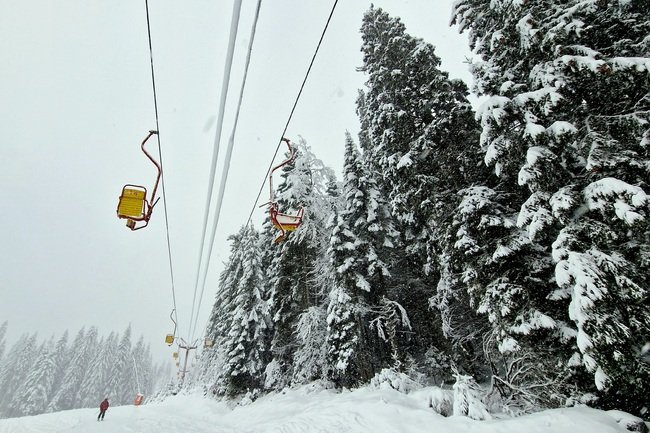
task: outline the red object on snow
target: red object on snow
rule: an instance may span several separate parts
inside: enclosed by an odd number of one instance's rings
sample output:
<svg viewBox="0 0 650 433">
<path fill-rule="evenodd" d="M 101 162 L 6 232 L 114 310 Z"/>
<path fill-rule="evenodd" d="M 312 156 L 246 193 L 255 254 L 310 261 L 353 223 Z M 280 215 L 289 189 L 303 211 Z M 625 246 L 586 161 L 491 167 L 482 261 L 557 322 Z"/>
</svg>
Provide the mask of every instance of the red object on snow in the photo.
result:
<svg viewBox="0 0 650 433">
<path fill-rule="evenodd" d="M 105 399 L 101 402 L 100 406 L 100 410 L 105 411 L 108 409 L 109 405 L 109 403 L 107 399 Z"/>
<path fill-rule="evenodd" d="M 135 398 L 134 403 L 135 406 L 139 406 L 142 402 L 145 396 L 139 393 L 138 393 Z"/>
</svg>

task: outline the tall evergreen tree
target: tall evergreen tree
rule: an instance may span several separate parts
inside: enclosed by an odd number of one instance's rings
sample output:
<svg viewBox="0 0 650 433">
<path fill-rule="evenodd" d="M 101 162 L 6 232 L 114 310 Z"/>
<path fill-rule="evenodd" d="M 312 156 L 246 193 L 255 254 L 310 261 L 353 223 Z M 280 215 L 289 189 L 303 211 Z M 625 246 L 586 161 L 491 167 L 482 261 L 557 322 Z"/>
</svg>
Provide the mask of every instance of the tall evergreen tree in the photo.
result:
<svg viewBox="0 0 650 433">
<path fill-rule="evenodd" d="M 56 372 L 55 357 L 55 346 L 52 338 L 51 340 L 42 344 L 38 351 L 39 353 L 33 366 L 28 372 L 24 382 L 14 397 L 12 407 L 14 416 L 31 415 L 39 414 L 44 412 L 49 401 L 54 383 L 54 373 Z"/>
<path fill-rule="evenodd" d="M 378 8 L 370 8 L 363 17 L 362 34 L 363 70 L 367 75 L 366 90 L 360 93 L 357 103 L 361 124 L 360 143 L 364 151 L 364 160 L 375 175 L 381 190 L 386 193 L 401 236 L 400 255 L 393 274 L 400 283 L 393 288 L 393 299 L 401 303 L 409 314 L 415 332 L 401 339 L 406 350 L 424 364 L 430 350 L 446 351 L 443 335 L 470 335 L 472 331 L 455 329 L 452 334 L 448 314 L 443 327 L 440 315 L 450 311 L 451 305 L 457 310 L 469 310 L 467 296 L 445 296 L 449 291 L 436 295 L 435 289 L 450 268 L 441 264 L 448 260 L 450 216 L 459 199 L 456 193 L 476 180 L 478 171 L 478 127 L 469 101 L 467 87 L 462 81 L 450 79 L 447 73 L 440 69 L 440 58 L 436 55 L 434 46 L 407 33 L 402 22 Z M 440 311 L 429 309 L 429 299 Z"/>
<path fill-rule="evenodd" d="M 92 407 L 109 395 L 108 390 L 108 381 L 110 373 L 113 368 L 116 361 L 117 335 L 112 331 L 107 338 L 98 343 L 98 347 L 89 363 L 88 373 L 84 378 L 80 386 L 83 397 L 82 407 Z"/>
<path fill-rule="evenodd" d="M 348 132 L 346 136 L 344 167 L 344 191 L 345 207 L 335 219 L 328 252 L 336 275 L 329 295 L 327 340 L 330 378 L 344 387 L 367 382 L 384 367 L 388 367 L 390 363 L 386 356 L 387 350 L 375 333 L 370 330 L 372 310 L 386 294 L 388 290 L 392 260 L 392 250 L 395 245 L 397 234 L 393 227 L 389 212 L 374 179 L 363 165 L 356 145 Z"/>
<path fill-rule="evenodd" d="M 75 399 L 78 392 L 78 386 L 84 378 L 80 375 L 85 371 L 86 363 L 86 355 L 84 342 L 86 338 L 86 331 L 83 327 L 77 334 L 70 347 L 70 359 L 64 373 L 61 385 L 56 391 L 50 401 L 46 410 L 49 412 L 54 412 L 71 409 L 75 407 Z"/>
<path fill-rule="evenodd" d="M 84 407 L 86 399 L 86 393 L 82 386 L 87 377 L 94 374 L 88 368 L 97 351 L 98 339 L 98 331 L 96 327 L 90 327 L 87 332 L 82 328 L 75 338 L 71 347 L 71 356 L 61 383 L 61 387 L 57 390 L 48 406 L 47 411 L 58 411 Z"/>
<path fill-rule="evenodd" d="M 126 404 L 132 401 L 133 397 L 133 385 L 135 382 L 135 373 L 132 355 L 132 348 L 131 337 L 132 331 L 130 323 L 120 338 L 117 350 L 117 354 L 108 379 L 107 395 L 114 401 L 114 404 Z"/>
<path fill-rule="evenodd" d="M 261 264 L 258 234 L 252 226 L 248 225 L 241 228 L 237 236 L 237 248 L 231 251 L 230 261 L 238 263 L 238 270 L 235 286 L 226 288 L 233 291 L 232 297 L 233 303 L 230 313 L 230 329 L 223 343 L 228 354 L 227 363 L 226 381 L 229 394 L 237 394 L 256 389 L 261 389 L 263 382 L 264 363 L 266 356 L 267 332 L 269 319 L 266 306 L 264 280 Z"/>
<path fill-rule="evenodd" d="M 243 255 L 234 253 L 241 251 L 241 236 L 232 235 L 228 238 L 231 243 L 231 253 L 219 277 L 218 288 L 207 325 L 206 337 L 212 340 L 214 345 L 203 353 L 201 361 L 201 374 L 213 393 L 221 395 L 227 391 L 227 382 L 226 367 L 228 350 L 225 345 L 232 325 L 232 313 L 236 307 L 235 303 L 236 288 L 242 273 L 241 259 Z"/>
<path fill-rule="evenodd" d="M 491 2 L 460 0 L 455 5 L 455 19 L 461 30 L 469 30 L 471 46 L 482 60 L 473 66 L 479 92 L 489 97 L 481 113 L 482 128 L 481 142 L 487 163 L 506 181 L 518 183 L 524 192 L 520 201 L 516 223 L 556 266 L 552 281 L 557 287 L 547 294 L 547 312 L 555 309 L 555 324 L 572 320 L 575 331 L 570 341 L 575 350 L 568 365 L 583 365 L 592 375 L 603 405 L 618 405 L 638 413 L 650 379 L 649 367 L 638 359 L 635 349 L 650 332 L 647 268 L 650 232 L 649 215 L 650 141 L 650 52 L 648 40 L 650 4 L 642 0 L 619 2 L 550 1 L 539 3 L 509 1 Z M 546 319 L 541 322 L 532 315 L 521 322 L 523 328 L 545 323 L 549 328 L 563 330 Z M 590 388 L 583 383 L 576 383 L 584 394 Z"/>
<path fill-rule="evenodd" d="M 36 334 L 31 335 L 23 334 L 17 341 L 8 353 L 0 371 L 0 389 L 4 390 L 0 396 L 0 415 L 4 417 L 21 416 L 19 407 L 14 399 L 14 395 L 19 393 L 24 382 L 36 360 L 38 355 L 37 338 Z"/>
<path fill-rule="evenodd" d="M 131 386 L 131 402 L 135 398 L 136 394 L 141 393 L 146 396 L 150 391 L 152 379 L 153 369 L 151 355 L 149 346 L 144 343 L 144 337 L 140 336 L 133 348 L 131 356 L 133 362 L 134 376 Z"/>
<path fill-rule="evenodd" d="M 271 344 L 273 374 L 269 374 L 267 384 L 274 383 L 273 387 L 283 387 L 294 379 L 301 381 L 315 379 L 300 368 L 310 365 L 310 370 L 314 371 L 314 364 L 321 364 L 317 370 L 324 370 L 323 360 L 319 354 L 310 349 L 316 346 L 324 347 L 325 321 L 320 322 L 311 320 L 301 323 L 320 324 L 323 332 L 312 332 L 301 335 L 310 337 L 306 340 L 298 339 L 301 330 L 297 329 L 302 314 L 308 314 L 312 317 L 325 317 L 326 305 L 326 294 L 320 284 L 311 284 L 321 277 L 315 274 L 318 268 L 319 258 L 324 252 L 327 244 L 322 241 L 329 238 L 327 223 L 334 198 L 328 194 L 328 185 L 333 177 L 332 170 L 324 165 L 311 151 L 304 141 L 294 142 L 296 156 L 292 164 L 288 164 L 282 174 L 283 182 L 279 184 L 276 196 L 281 209 L 297 209 L 304 206 L 304 217 L 301 226 L 283 242 L 273 248 L 272 260 L 268 271 L 270 312 L 273 323 L 273 336 Z M 294 365 L 294 357 L 296 353 L 304 362 Z M 309 338 L 323 338 L 318 343 Z M 321 310 L 317 315 L 314 308 Z"/>
<path fill-rule="evenodd" d="M 53 360 L 54 360 L 53 375 L 53 379 L 51 391 L 48 397 L 48 404 L 44 407 L 44 412 L 53 411 L 49 404 L 62 384 L 67 367 L 70 360 L 68 342 L 69 334 L 67 329 L 62 336 L 57 342 L 54 349 Z"/>
</svg>

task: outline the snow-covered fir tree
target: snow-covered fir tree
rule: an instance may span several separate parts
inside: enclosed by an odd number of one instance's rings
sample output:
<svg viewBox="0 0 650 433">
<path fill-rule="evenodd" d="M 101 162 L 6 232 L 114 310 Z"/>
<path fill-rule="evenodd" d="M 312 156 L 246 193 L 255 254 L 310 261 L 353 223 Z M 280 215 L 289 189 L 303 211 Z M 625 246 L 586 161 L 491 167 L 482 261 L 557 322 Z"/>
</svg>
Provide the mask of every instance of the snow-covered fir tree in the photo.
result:
<svg viewBox="0 0 650 433">
<path fill-rule="evenodd" d="M 454 17 L 461 30 L 469 30 L 471 46 L 480 59 L 473 67 L 478 92 L 488 97 L 480 113 L 485 160 L 505 182 L 519 185 L 524 195 L 516 201 L 517 226 L 526 232 L 521 238 L 537 246 L 554 265 L 553 290 L 545 293 L 547 306 L 521 318 L 520 331 L 544 327 L 561 334 L 574 355 L 566 354 L 562 368 L 584 366 L 591 374 L 604 406 L 616 405 L 638 413 L 648 392 L 649 367 L 638 359 L 636 348 L 641 346 L 650 331 L 648 287 L 649 189 L 650 169 L 650 53 L 648 37 L 650 5 L 645 0 L 617 1 L 551 1 L 539 3 L 512 1 L 487 2 L 477 0 L 456 1 Z M 577 381 L 578 393 L 590 392 L 590 385 Z M 571 320 L 573 331 L 564 324 Z"/>
<path fill-rule="evenodd" d="M 109 391 L 110 387 L 110 378 L 117 359 L 117 351 L 118 337 L 116 333 L 111 332 L 108 337 L 100 342 L 93 358 L 90 362 L 90 367 L 89 371 L 93 374 L 87 374 L 81 384 L 81 388 L 84 394 L 83 407 L 91 407 L 96 405 L 96 403 L 111 395 Z"/>
<path fill-rule="evenodd" d="M 66 369 L 71 358 L 69 352 L 68 344 L 69 334 L 67 329 L 62 336 L 58 340 L 55 346 L 53 356 L 54 358 L 53 379 L 51 392 L 48 396 L 48 404 L 44 407 L 44 412 L 52 411 L 53 408 L 49 404 L 56 392 L 62 385 Z"/>
<path fill-rule="evenodd" d="M 84 371 L 86 361 L 84 357 L 85 353 L 81 349 L 85 347 L 83 343 L 86 338 L 86 331 L 83 327 L 78 332 L 71 346 L 69 361 L 64 372 L 60 388 L 58 388 L 50 400 L 47 410 L 49 412 L 54 412 L 71 409 L 75 407 L 75 399 L 78 392 L 79 385 L 84 378 L 79 379 L 80 371 Z"/>
<path fill-rule="evenodd" d="M 440 58 L 436 55 L 434 46 L 407 33 L 401 19 L 391 17 L 381 9 L 371 8 L 363 17 L 362 34 L 363 70 L 367 75 L 366 89 L 360 94 L 357 104 L 361 124 L 360 143 L 364 151 L 364 161 L 377 176 L 377 183 L 387 195 L 401 235 L 400 260 L 395 263 L 394 278 L 401 283 L 393 288 L 395 297 L 408 311 L 415 333 L 402 334 L 402 343 L 420 364 L 425 364 L 430 350 L 445 351 L 448 344 L 460 346 L 462 337 L 445 341 L 443 337 L 474 335 L 471 330 L 457 328 L 451 333 L 449 310 L 469 310 L 467 296 L 458 296 L 459 290 L 453 292 L 450 285 L 440 286 L 437 281 L 447 278 L 451 268 L 441 263 L 448 261 L 450 216 L 459 199 L 456 193 L 476 179 L 481 170 L 478 163 L 478 127 L 469 101 L 467 87 L 462 81 L 449 78 L 448 74 L 440 69 Z M 466 356 L 474 360 L 477 356 L 476 346 Z M 436 286 L 450 289 L 436 294 Z M 429 307 L 430 299 L 438 312 Z"/>
<path fill-rule="evenodd" d="M 51 411 L 65 410 L 79 407 L 83 407 L 85 394 L 81 392 L 83 383 L 87 375 L 92 374 L 87 367 L 95 356 L 97 350 L 98 340 L 98 331 L 96 327 L 91 326 L 86 333 L 85 329 L 80 330 L 75 339 L 71 348 L 72 352 L 72 357 L 67 367 L 61 387 L 50 402 L 50 406 L 57 408 Z"/>
<path fill-rule="evenodd" d="M 274 388 L 281 388 L 295 380 L 299 382 L 319 378 L 325 367 L 322 352 L 312 350 L 315 346 L 323 349 L 326 323 L 310 320 L 300 322 L 301 315 L 309 313 L 309 318 L 326 317 L 326 292 L 321 283 L 329 278 L 316 274 L 327 247 L 325 239 L 329 239 L 327 221 L 336 197 L 329 195 L 333 171 L 317 159 L 305 141 L 292 142 L 296 155 L 293 162 L 284 167 L 281 176 L 284 181 L 278 185 L 276 197 L 281 210 L 305 208 L 302 225 L 282 243 L 274 246 L 268 239 L 266 244 L 273 249 L 272 260 L 268 269 L 270 314 L 273 322 L 273 337 L 271 343 L 272 361 L 266 383 Z M 300 334 L 299 323 L 320 324 L 323 332 L 310 332 L 302 335 L 308 339 L 297 338 Z M 302 359 L 300 364 L 294 363 L 294 356 Z M 314 308 L 321 310 L 317 315 Z"/>
<path fill-rule="evenodd" d="M 41 345 L 38 351 L 39 353 L 33 366 L 28 372 L 24 382 L 14 397 L 12 406 L 14 415 L 36 415 L 44 412 L 48 403 L 52 392 L 54 380 L 54 374 L 56 371 L 55 357 L 56 353 L 54 341 L 51 339 Z"/>
<path fill-rule="evenodd" d="M 205 349 L 200 362 L 200 372 L 197 381 L 206 383 L 212 394 L 223 395 L 227 391 L 226 376 L 226 368 L 227 356 L 229 352 L 226 348 L 225 342 L 232 326 L 232 314 L 236 306 L 234 303 L 237 285 L 242 273 L 241 260 L 241 253 L 235 254 L 240 251 L 242 238 L 238 235 L 232 235 L 228 238 L 231 243 L 231 253 L 219 277 L 218 288 L 215 299 L 206 328 L 206 338 L 213 340 L 213 346 Z"/>
<path fill-rule="evenodd" d="M 23 334 L 7 354 L 0 370 L 0 389 L 4 390 L 0 396 L 0 416 L 5 417 L 20 416 L 20 407 L 14 396 L 22 390 L 21 386 L 24 382 L 36 360 L 38 355 L 37 338 L 36 334 L 31 335 Z"/>
<path fill-rule="evenodd" d="M 333 285 L 329 295 L 327 343 L 330 379 L 344 387 L 367 382 L 377 373 L 390 364 L 386 348 L 376 334 L 370 330 L 371 311 L 386 294 L 389 284 L 392 253 L 397 234 L 393 228 L 387 206 L 374 179 L 363 165 L 356 145 L 349 133 L 346 134 L 344 168 L 344 192 L 345 206 L 335 217 L 328 253 L 335 271 Z"/>
<path fill-rule="evenodd" d="M 131 335 L 132 331 L 130 323 L 120 338 L 117 348 L 117 355 L 107 380 L 107 395 L 113 400 L 115 404 L 125 404 L 133 400 L 133 391 L 132 384 L 135 383 L 135 376 L 134 363 L 131 355 L 132 351 Z"/>
<path fill-rule="evenodd" d="M 231 290 L 233 302 L 230 320 L 230 328 L 227 334 L 222 339 L 224 347 L 227 353 L 225 379 L 228 393 L 232 395 L 244 393 L 248 390 L 261 389 L 264 382 L 263 374 L 267 358 L 268 328 L 269 323 L 264 274 L 261 265 L 260 247 L 258 234 L 250 224 L 241 228 L 237 236 L 236 249 L 231 250 L 230 260 L 237 263 L 238 270 L 234 287 L 221 287 L 221 290 Z"/>
<path fill-rule="evenodd" d="M 145 344 L 144 337 L 140 336 L 133 348 L 131 355 L 132 360 L 133 360 L 135 381 L 134 379 L 131 383 L 131 388 L 132 392 L 131 397 L 131 402 L 138 393 L 143 394 L 152 389 L 153 383 L 153 364 L 149 345 Z"/>
</svg>

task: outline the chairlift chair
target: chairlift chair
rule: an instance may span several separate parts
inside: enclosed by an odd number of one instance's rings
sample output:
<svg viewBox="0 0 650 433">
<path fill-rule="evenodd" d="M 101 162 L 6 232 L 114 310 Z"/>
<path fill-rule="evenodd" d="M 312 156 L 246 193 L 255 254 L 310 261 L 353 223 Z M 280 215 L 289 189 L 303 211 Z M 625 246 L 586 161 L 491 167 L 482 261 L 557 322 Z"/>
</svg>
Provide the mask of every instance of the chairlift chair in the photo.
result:
<svg viewBox="0 0 650 433">
<path fill-rule="evenodd" d="M 141 149 L 157 168 L 158 173 L 150 199 L 147 199 L 147 190 L 144 186 L 131 184 L 124 185 L 119 200 L 117 208 L 117 216 L 121 219 L 126 219 L 126 226 L 133 231 L 141 229 L 147 226 L 151 216 L 154 207 L 159 199 L 155 198 L 162 171 L 160 164 L 145 150 L 145 144 L 151 136 L 159 132 L 151 129 L 147 136 L 141 143 Z M 144 222 L 144 224 L 137 225 L 138 222 Z"/>
<path fill-rule="evenodd" d="M 295 157 L 294 151 L 289 139 L 285 138 L 281 139 L 287 144 L 289 151 L 289 158 L 274 167 L 273 167 L 269 175 L 270 201 L 261 206 L 269 205 L 269 215 L 272 225 L 280 230 L 280 234 L 274 241 L 276 244 L 282 242 L 286 237 L 288 232 L 293 232 L 301 225 L 304 213 L 304 208 L 302 207 L 295 213 L 283 213 L 279 211 L 279 205 L 277 201 L 275 201 L 272 180 L 273 172 L 293 161 Z"/>
<path fill-rule="evenodd" d="M 170 314 L 170 318 L 174 324 L 174 329 L 172 334 L 167 334 L 165 338 L 165 343 L 169 345 L 170 346 L 174 343 L 175 339 L 175 334 L 177 326 L 176 322 L 173 317 L 173 315 L 175 311 L 175 309 L 173 309 Z"/>
</svg>

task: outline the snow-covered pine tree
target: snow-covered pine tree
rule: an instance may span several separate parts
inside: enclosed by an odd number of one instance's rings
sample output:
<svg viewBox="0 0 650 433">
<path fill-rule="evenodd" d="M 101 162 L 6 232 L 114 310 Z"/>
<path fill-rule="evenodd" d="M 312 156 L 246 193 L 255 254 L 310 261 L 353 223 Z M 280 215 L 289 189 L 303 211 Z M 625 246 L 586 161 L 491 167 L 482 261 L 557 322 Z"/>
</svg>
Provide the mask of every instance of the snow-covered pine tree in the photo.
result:
<svg viewBox="0 0 650 433">
<path fill-rule="evenodd" d="M 69 334 L 67 329 L 62 336 L 58 340 L 54 349 L 54 357 L 53 380 L 51 391 L 48 397 L 48 402 L 43 412 L 51 411 L 51 408 L 49 404 L 56 394 L 62 385 L 67 367 L 70 359 L 68 344 Z"/>
<path fill-rule="evenodd" d="M 132 331 L 130 323 L 119 340 L 115 361 L 109 377 L 108 378 L 107 396 L 112 400 L 114 405 L 129 404 L 133 399 L 133 384 L 135 384 L 135 373 L 132 355 L 132 346 L 131 339 Z"/>
<path fill-rule="evenodd" d="M 326 377 L 327 359 L 327 296 L 334 284 L 336 272 L 327 252 L 328 242 L 317 242 L 311 264 L 307 281 L 312 293 L 313 305 L 301 313 L 295 328 L 295 332 L 298 342 L 298 349 L 295 354 L 293 378 L 294 382 L 301 383 Z M 325 195 L 317 199 L 318 206 L 311 207 L 321 209 L 318 214 L 319 227 L 319 235 L 326 239 L 330 237 L 332 229 L 331 223 L 336 212 L 340 210 L 344 204 L 339 184 L 331 170 L 324 170 L 323 174 L 326 180 L 326 190 Z"/>
<path fill-rule="evenodd" d="M 506 399 L 509 410 L 520 412 L 533 410 L 540 405 L 559 405 L 561 396 L 557 394 L 563 383 L 558 376 L 565 376 L 563 369 L 557 370 L 558 354 L 552 351 L 557 349 L 559 337 L 552 333 L 557 329 L 567 329 L 544 313 L 548 301 L 546 297 L 554 288 L 547 282 L 552 270 L 551 262 L 528 238 L 527 234 L 516 226 L 516 211 L 507 203 L 518 195 L 514 192 L 506 194 L 508 185 L 497 184 L 492 188 L 486 178 L 486 185 L 468 187 L 458 192 L 461 200 L 452 214 L 450 229 L 452 248 L 447 250 L 447 259 L 442 263 L 450 268 L 444 271 L 438 289 L 438 301 L 443 312 L 447 307 L 444 303 L 463 286 L 469 296 L 472 307 L 487 318 L 489 326 L 475 320 L 471 313 L 466 316 L 467 323 L 473 322 L 472 328 L 477 335 L 461 334 L 458 347 L 463 350 L 477 350 L 474 345 L 481 344 L 493 376 L 493 381 L 498 381 L 500 391 Z M 452 317 L 451 332 L 455 332 Z M 538 322 L 526 325 L 528 320 Z"/>
<path fill-rule="evenodd" d="M 133 348 L 131 355 L 134 370 L 134 374 L 131 388 L 132 392 L 131 397 L 132 402 L 138 392 L 146 396 L 149 396 L 152 390 L 151 386 L 152 382 L 153 368 L 153 364 L 149 346 L 144 343 L 144 337 L 140 336 Z"/>
<path fill-rule="evenodd" d="M 74 357 L 70 364 L 64 380 L 65 382 L 61 389 L 66 389 L 71 402 L 71 409 L 83 407 L 91 391 L 83 388 L 84 382 L 89 383 L 92 381 L 87 381 L 88 376 L 93 376 L 99 372 L 89 370 L 89 365 L 96 356 L 96 354 L 100 349 L 99 344 L 99 336 L 97 327 L 91 326 L 78 347 L 73 348 Z"/>
<path fill-rule="evenodd" d="M 44 412 L 49 402 L 54 381 L 54 374 L 56 370 L 55 357 L 56 353 L 53 338 L 48 341 L 43 343 L 38 350 L 38 354 L 35 363 L 29 370 L 24 382 L 19 390 L 13 396 L 12 407 L 12 416 L 23 416 L 36 415 Z"/>
<path fill-rule="evenodd" d="M 271 368 L 273 372 L 271 381 L 267 380 L 267 385 L 276 388 L 282 388 L 293 380 L 302 381 L 321 377 L 320 373 L 315 377 L 301 368 L 309 366 L 311 372 L 317 364 L 319 372 L 324 369 L 323 358 L 312 347 L 324 347 L 325 321 L 321 322 L 322 332 L 311 332 L 303 335 L 324 339 L 318 342 L 297 338 L 301 331 L 297 329 L 301 315 L 309 311 L 312 317 L 325 316 L 327 298 L 325 289 L 321 286 L 322 276 L 315 273 L 319 270 L 318 262 L 325 254 L 329 237 L 327 222 L 336 198 L 328 195 L 328 189 L 334 176 L 332 170 L 317 159 L 303 139 L 293 143 L 296 155 L 294 162 L 284 167 L 281 176 L 284 181 L 278 185 L 276 196 L 282 210 L 304 208 L 304 217 L 301 226 L 279 245 L 273 245 L 267 240 L 267 246 L 273 251 L 271 263 L 267 272 L 270 290 L 269 302 L 273 328 Z M 298 356 L 304 361 L 299 365 L 294 363 L 294 356 Z M 321 309 L 320 314 L 314 315 L 313 307 Z"/>
<path fill-rule="evenodd" d="M 377 182 L 388 197 L 404 250 L 395 266 L 394 278 L 402 283 L 394 289 L 397 295 L 394 299 L 400 302 L 408 311 L 414 331 L 406 344 L 419 361 L 424 361 L 426 352 L 433 347 L 445 350 L 439 315 L 430 309 L 428 303 L 440 278 L 441 260 L 445 259 L 443 249 L 448 241 L 449 216 L 459 200 L 455 193 L 467 185 L 467 179 L 477 172 L 477 151 L 478 127 L 469 101 L 467 87 L 461 80 L 452 80 L 440 67 L 441 62 L 433 45 L 406 33 L 404 24 L 397 18 L 393 18 L 381 9 L 371 8 L 363 17 L 362 34 L 363 70 L 367 75 L 366 90 L 361 92 L 357 102 L 361 125 L 360 140 L 366 163 L 378 177 Z M 451 303 L 467 306 L 467 297 L 446 297 L 447 312 Z M 467 336 L 473 332 L 461 332 Z"/>
<path fill-rule="evenodd" d="M 0 373 L 0 388 L 2 392 L 0 395 L 0 416 L 5 417 L 20 416 L 14 397 L 22 391 L 22 386 L 36 360 L 38 355 L 37 338 L 36 334 L 31 335 L 23 334 L 17 341 L 8 353 L 3 364 Z"/>
<path fill-rule="evenodd" d="M 572 343 L 576 350 L 568 365 L 583 365 L 592 375 L 604 406 L 617 406 L 638 413 L 650 382 L 649 367 L 638 359 L 636 349 L 650 332 L 648 285 L 650 186 L 650 91 L 650 19 L 650 4 L 644 0 L 616 1 L 552 1 L 537 3 L 513 1 L 485 2 L 477 0 L 461 0 L 455 3 L 455 19 L 461 30 L 469 29 L 472 48 L 482 59 L 473 66 L 479 92 L 489 97 L 481 113 L 483 131 L 481 139 L 486 161 L 503 178 L 527 188 L 527 193 L 520 205 L 517 223 L 554 260 L 556 290 L 547 296 L 565 309 L 576 329 Z M 532 315 L 521 323 L 522 328 L 543 324 Z M 582 392 L 590 391 L 584 384 L 578 384 Z M 560 329 L 545 319 L 547 327 Z"/>
<path fill-rule="evenodd" d="M 116 384 L 115 391 L 113 398 L 115 404 L 127 404 L 133 402 L 133 391 L 136 382 L 135 377 L 135 367 L 133 363 L 131 335 L 132 335 L 131 324 L 128 325 L 117 347 L 117 358 L 113 368 L 119 375 L 117 378 L 113 377 L 109 382 Z"/>
<path fill-rule="evenodd" d="M 454 393 L 453 412 L 453 416 L 466 416 L 472 419 L 479 420 L 492 419 L 488 411 L 486 406 L 483 401 L 483 392 L 473 377 L 455 372 L 456 381 L 453 386 Z"/>
<path fill-rule="evenodd" d="M 57 388 L 46 409 L 47 412 L 56 412 L 75 408 L 75 400 L 78 390 L 78 386 L 84 378 L 80 375 L 85 371 L 87 365 L 84 359 L 85 355 L 84 346 L 84 342 L 86 338 L 86 331 L 83 327 L 78 332 L 70 347 L 69 361 L 63 374 L 60 387 Z"/>
<path fill-rule="evenodd" d="M 391 252 L 395 243 L 397 234 L 393 228 L 387 205 L 374 179 L 363 165 L 358 149 L 348 132 L 345 140 L 344 177 L 344 194 L 345 206 L 335 218 L 328 253 L 335 272 L 333 284 L 330 290 L 327 321 L 328 377 L 339 385 L 348 387 L 367 382 L 377 373 L 391 364 L 386 346 L 376 333 L 370 330 L 371 310 L 387 292 L 390 280 Z"/>
<path fill-rule="evenodd" d="M 224 349 L 227 353 L 225 379 L 228 395 L 236 395 L 262 388 L 267 348 L 267 312 L 265 296 L 265 281 L 261 266 L 259 236 L 252 225 L 242 226 L 237 236 L 237 242 L 233 242 L 233 248 L 229 260 L 238 264 L 238 270 L 234 287 L 221 287 L 220 290 L 232 290 L 233 308 L 230 312 L 230 330 L 223 340 Z"/>
<path fill-rule="evenodd" d="M 93 358 L 89 360 L 88 371 L 80 386 L 83 396 L 81 407 L 94 407 L 106 397 L 110 395 L 107 391 L 110 374 L 116 362 L 117 336 L 115 332 L 111 332 L 107 338 L 102 338 L 94 352 Z"/>
<path fill-rule="evenodd" d="M 366 375 L 375 376 L 373 366 L 364 370 L 362 366 L 357 366 L 356 358 L 361 356 L 359 348 L 361 336 L 360 315 L 360 305 L 352 297 L 349 288 L 336 281 L 329 295 L 329 303 L 327 313 L 327 333 L 326 340 L 327 346 L 328 378 L 338 386 L 344 386 L 349 387 L 368 378 L 362 376 Z M 330 253 L 335 266 L 339 263 L 334 257 L 354 253 L 354 245 L 351 233 L 344 220 L 340 215 L 336 215 L 334 222 L 335 226 L 330 241 Z"/>
<path fill-rule="evenodd" d="M 311 306 L 301 313 L 295 326 L 298 349 L 294 354 L 293 365 L 293 383 L 306 383 L 326 377 L 325 376 L 327 346 L 325 345 L 326 337 L 326 312 L 321 303 L 317 305 Z"/>
<path fill-rule="evenodd" d="M 225 345 L 232 325 L 232 314 L 236 307 L 235 303 L 236 288 L 242 273 L 241 254 L 236 254 L 241 248 L 241 237 L 236 234 L 228 237 L 231 244 L 231 252 L 219 277 L 218 289 L 206 328 L 206 338 L 213 340 L 213 347 L 205 349 L 200 362 L 199 374 L 202 378 L 197 381 L 206 383 L 211 393 L 223 396 L 227 390 L 226 377 L 226 366 L 228 350 Z"/>
<path fill-rule="evenodd" d="M 88 360 L 88 364 L 86 367 L 86 372 L 80 385 L 80 399 L 76 406 L 81 407 L 89 407 L 94 406 L 98 400 L 101 401 L 104 397 L 99 397 L 102 391 L 105 381 L 103 369 L 98 368 L 103 358 L 106 341 L 103 337 L 98 337 L 97 346 L 95 350 L 93 350 L 92 357 Z"/>
</svg>

